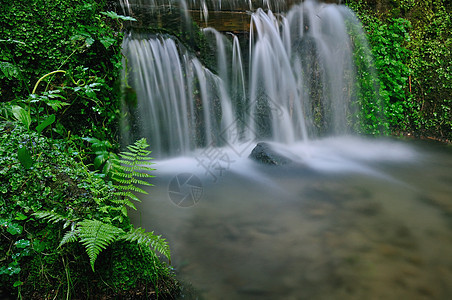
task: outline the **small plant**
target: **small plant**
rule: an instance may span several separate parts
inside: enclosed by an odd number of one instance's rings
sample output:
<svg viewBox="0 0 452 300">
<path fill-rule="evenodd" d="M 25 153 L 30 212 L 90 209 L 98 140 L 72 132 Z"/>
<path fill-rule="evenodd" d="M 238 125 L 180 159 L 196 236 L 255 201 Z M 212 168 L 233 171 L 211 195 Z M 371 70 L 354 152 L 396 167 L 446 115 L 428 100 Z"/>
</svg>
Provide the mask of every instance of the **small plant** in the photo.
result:
<svg viewBox="0 0 452 300">
<path fill-rule="evenodd" d="M 146 232 L 141 228 L 131 228 L 127 231 L 110 223 L 110 219 L 98 220 L 82 219 L 71 219 L 50 211 L 42 211 L 34 213 L 34 216 L 54 223 L 58 222 L 62 222 L 64 228 L 71 227 L 71 229 L 65 233 L 58 247 L 65 245 L 67 243 L 79 241 L 84 247 L 90 259 L 91 266 L 94 272 L 94 265 L 97 258 L 101 251 L 115 241 L 123 240 L 131 242 L 135 242 L 146 247 L 151 247 L 162 254 L 170 260 L 170 252 L 169 247 L 165 240 L 151 232 Z M 134 205 L 130 200 L 136 201 L 140 201 L 138 197 L 133 194 L 133 192 L 148 193 L 136 185 L 144 185 L 148 186 L 152 184 L 137 178 L 149 178 L 154 176 L 139 171 L 150 171 L 154 169 L 142 165 L 150 159 L 149 155 L 151 152 L 145 149 L 150 146 L 147 144 L 146 139 L 141 139 L 134 144 L 127 147 L 129 151 L 120 153 L 121 159 L 114 160 L 114 167 L 112 170 L 112 178 L 119 184 L 114 186 L 118 191 L 114 193 L 119 199 L 107 199 L 112 203 L 120 205 L 120 210 L 127 217 L 127 212 L 126 207 L 130 207 L 136 209 Z M 104 207 L 100 209 L 113 210 L 117 210 L 118 207 L 108 205 L 105 200 L 98 203 Z"/>
<path fill-rule="evenodd" d="M 130 151 L 120 153 L 121 159 L 117 159 L 113 160 L 114 167 L 113 165 L 112 179 L 119 184 L 114 185 L 117 190 L 116 194 L 124 198 L 123 204 L 134 209 L 136 209 L 134 205 L 130 200 L 132 200 L 140 202 L 139 198 L 134 195 L 133 192 L 138 192 L 144 194 L 148 193 L 136 185 L 153 186 L 148 182 L 139 178 L 148 178 L 155 177 L 145 172 L 153 171 L 153 169 L 145 165 L 145 164 L 149 163 L 151 151 L 146 150 L 149 146 L 144 138 L 143 138 L 126 148 Z"/>
<path fill-rule="evenodd" d="M 110 178 L 111 176 L 113 165 L 113 160 L 118 159 L 118 155 L 113 151 L 113 145 L 108 141 L 90 137 L 85 137 L 81 139 L 88 142 L 92 145 L 91 146 L 94 156 L 94 161 L 93 165 L 96 170 L 100 171 L 99 176 L 103 177 Z"/>
</svg>

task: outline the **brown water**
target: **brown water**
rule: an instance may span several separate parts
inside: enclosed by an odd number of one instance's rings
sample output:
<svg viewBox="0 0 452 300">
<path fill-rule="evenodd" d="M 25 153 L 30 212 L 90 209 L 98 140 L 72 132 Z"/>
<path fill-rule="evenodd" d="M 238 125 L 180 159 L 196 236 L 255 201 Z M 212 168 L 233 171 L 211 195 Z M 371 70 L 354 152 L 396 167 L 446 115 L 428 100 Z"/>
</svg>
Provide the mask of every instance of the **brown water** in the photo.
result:
<svg viewBox="0 0 452 300">
<path fill-rule="evenodd" d="M 180 279 L 193 285 L 197 295 L 186 295 L 185 299 L 452 299 L 452 148 L 430 144 L 415 145 L 397 142 L 338 141 L 321 142 L 312 146 L 309 155 L 303 154 L 298 164 L 278 167 L 262 166 L 246 159 L 244 152 L 214 177 L 213 169 L 201 168 L 200 159 L 182 159 L 154 164 L 158 170 L 148 199 L 144 199 L 135 218 L 137 224 L 164 234 L 171 245 L 173 266 Z M 192 189 L 195 205 L 188 207 L 174 205 L 174 175 L 189 172 L 199 178 L 198 189 Z M 302 147 L 294 147 L 289 151 L 298 155 L 307 149 Z M 180 195 L 190 190 L 180 189 Z"/>
</svg>

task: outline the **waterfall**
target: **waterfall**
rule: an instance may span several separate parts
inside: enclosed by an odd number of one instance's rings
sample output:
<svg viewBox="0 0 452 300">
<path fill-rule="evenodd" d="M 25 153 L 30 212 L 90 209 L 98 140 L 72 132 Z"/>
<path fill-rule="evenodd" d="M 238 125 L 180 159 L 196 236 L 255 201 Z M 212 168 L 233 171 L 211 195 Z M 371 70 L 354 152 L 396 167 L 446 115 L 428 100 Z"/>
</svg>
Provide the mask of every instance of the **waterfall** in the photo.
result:
<svg viewBox="0 0 452 300">
<path fill-rule="evenodd" d="M 350 134 L 356 113 L 357 74 L 353 62 L 353 40 L 350 36 L 348 25 L 359 23 L 351 11 L 343 5 L 319 3 L 313 0 L 309 0 L 292 6 L 288 12 L 275 14 L 272 10 L 259 8 L 250 14 L 250 34 L 238 35 L 219 32 L 213 28 L 206 28 L 202 31 L 216 50 L 216 70 L 210 70 L 192 53 L 174 37 L 160 34 L 148 35 L 130 33 L 125 36 L 123 50 L 126 60 L 125 76 L 127 85 L 125 90 L 137 98 L 136 108 L 129 102 L 124 107 L 124 114 L 129 117 L 128 125 L 123 127 L 127 142 L 142 136 L 146 137 L 158 156 L 172 156 L 187 155 L 200 148 L 234 145 L 250 141 L 267 140 L 288 144 L 326 136 Z M 247 50 L 241 45 L 240 38 L 249 38 Z M 247 51 L 247 63 L 242 56 L 243 51 Z"/>
</svg>

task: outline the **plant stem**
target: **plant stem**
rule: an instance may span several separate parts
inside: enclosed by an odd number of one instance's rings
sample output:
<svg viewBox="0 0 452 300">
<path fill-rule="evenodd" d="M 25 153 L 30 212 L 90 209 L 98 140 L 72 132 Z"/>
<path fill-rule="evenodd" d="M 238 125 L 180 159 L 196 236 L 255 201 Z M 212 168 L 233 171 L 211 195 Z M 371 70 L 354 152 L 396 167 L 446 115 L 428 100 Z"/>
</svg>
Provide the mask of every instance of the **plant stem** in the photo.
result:
<svg viewBox="0 0 452 300">
<path fill-rule="evenodd" d="M 35 94 L 37 88 L 40 82 L 47 77 L 53 74 L 58 73 L 66 73 L 66 71 L 62 70 L 55 70 L 57 71 L 53 71 L 47 74 L 46 74 L 39 79 L 36 83 L 32 92 L 32 94 Z"/>
</svg>

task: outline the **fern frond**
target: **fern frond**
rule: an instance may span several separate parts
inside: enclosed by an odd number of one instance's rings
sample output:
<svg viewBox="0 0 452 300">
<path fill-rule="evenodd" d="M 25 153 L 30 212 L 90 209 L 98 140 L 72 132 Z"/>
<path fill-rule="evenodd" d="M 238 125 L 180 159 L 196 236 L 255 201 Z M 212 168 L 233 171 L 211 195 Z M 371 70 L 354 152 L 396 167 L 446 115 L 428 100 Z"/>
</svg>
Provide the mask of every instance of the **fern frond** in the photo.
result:
<svg viewBox="0 0 452 300">
<path fill-rule="evenodd" d="M 139 184 L 149 186 L 153 185 L 152 184 L 146 181 L 138 179 L 136 178 L 150 178 L 150 176 L 140 176 L 136 174 L 121 174 L 123 175 L 111 177 L 113 178 L 112 179 L 119 183 L 124 185 L 133 184 Z"/>
<path fill-rule="evenodd" d="M 115 193 L 115 195 L 119 196 L 126 197 L 137 202 L 141 202 L 141 201 L 136 195 L 129 191 L 120 191 Z M 124 201 L 122 200 L 112 200 L 115 201 Z"/>
<path fill-rule="evenodd" d="M 143 180 L 139 179 L 135 177 L 133 177 L 132 179 L 131 177 L 130 183 L 133 185 L 137 184 L 142 185 L 150 186 L 153 185 Z"/>
<path fill-rule="evenodd" d="M 94 264 L 98 254 L 110 244 L 117 239 L 118 235 L 125 233 L 123 230 L 115 226 L 96 220 L 84 220 L 79 223 L 79 231 L 80 241 L 85 247 L 87 253 L 90 259 L 91 266 L 94 272 Z"/>
<path fill-rule="evenodd" d="M 136 210 L 136 208 L 135 206 L 129 199 L 125 198 L 126 199 L 121 199 L 117 200 L 115 199 L 110 201 L 116 204 L 121 204 L 119 205 L 127 206 L 135 210 Z M 139 203 L 140 201 L 137 197 L 138 201 Z M 136 199 L 135 201 L 137 201 Z M 126 213 L 125 215 L 127 215 Z"/>
<path fill-rule="evenodd" d="M 165 239 L 160 236 L 156 235 L 152 232 L 145 232 L 145 230 L 141 228 L 134 228 L 129 232 L 124 234 L 119 238 L 131 242 L 136 242 L 141 245 L 148 247 L 150 246 L 154 251 L 157 251 L 163 255 L 170 260 L 170 249 L 168 244 Z"/>
<path fill-rule="evenodd" d="M 34 216 L 41 219 L 47 220 L 53 223 L 61 222 L 65 222 L 64 228 L 66 228 L 68 223 L 69 224 L 77 221 L 77 219 L 70 219 L 59 214 L 51 211 L 39 211 L 32 214 L 34 215 Z"/>
<path fill-rule="evenodd" d="M 65 244 L 68 243 L 77 241 L 79 236 L 79 231 L 77 230 L 69 230 L 71 231 L 67 231 L 60 242 L 57 248 L 59 248 Z"/>
<path fill-rule="evenodd" d="M 113 160 L 112 162 L 115 168 L 115 170 L 125 172 L 133 172 L 134 170 L 134 168 L 129 166 L 128 163 L 128 161 L 122 160 Z"/>
<path fill-rule="evenodd" d="M 144 138 L 134 143 L 134 144 L 127 147 L 128 151 L 121 152 L 118 159 L 113 159 L 112 177 L 113 181 L 117 183 L 113 185 L 116 189 L 115 195 L 128 198 L 131 200 L 140 202 L 139 198 L 133 194 L 135 193 L 149 194 L 137 185 L 149 186 L 153 185 L 144 179 L 155 177 L 145 172 L 153 171 L 154 169 L 144 162 L 153 158 L 149 157 L 151 151 L 145 150 L 149 146 Z M 122 200 L 119 201 L 111 200 L 115 203 L 119 203 L 123 202 L 123 204 L 134 208 L 130 201 Z"/>
<path fill-rule="evenodd" d="M 137 156 L 137 154 L 136 153 L 126 152 L 122 152 L 118 155 L 122 158 L 121 159 L 130 161 L 134 161 Z"/>
<path fill-rule="evenodd" d="M 119 161 L 113 161 L 112 164 L 114 168 L 115 171 L 117 171 L 116 175 L 123 175 L 122 171 L 123 172 L 127 174 L 132 173 L 139 173 L 135 175 L 140 175 L 143 177 L 155 177 L 147 173 L 142 172 L 144 171 L 148 171 L 146 172 L 154 171 L 155 169 L 143 164 L 134 164 L 131 162 L 126 161 L 122 160 L 117 160 Z"/>
<path fill-rule="evenodd" d="M 148 166 L 146 165 L 139 165 L 140 171 L 147 171 L 149 172 L 154 171 L 157 169 Z M 154 177 L 154 176 L 147 173 L 140 173 L 142 174 L 149 175 L 147 176 L 153 177 Z"/>
</svg>

